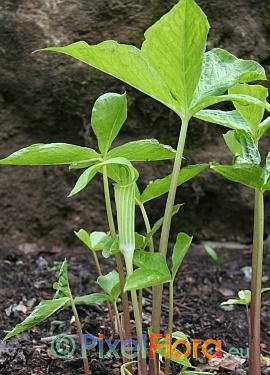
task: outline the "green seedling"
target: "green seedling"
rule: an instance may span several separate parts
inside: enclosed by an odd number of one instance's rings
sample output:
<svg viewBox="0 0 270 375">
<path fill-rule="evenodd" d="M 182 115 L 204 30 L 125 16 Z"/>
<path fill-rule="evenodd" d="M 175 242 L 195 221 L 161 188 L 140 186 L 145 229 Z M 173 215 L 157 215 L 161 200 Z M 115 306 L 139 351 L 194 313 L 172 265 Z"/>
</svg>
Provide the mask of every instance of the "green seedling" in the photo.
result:
<svg viewBox="0 0 270 375">
<path fill-rule="evenodd" d="M 212 247 L 208 245 L 204 245 L 204 248 L 208 254 L 213 260 L 214 262 L 218 263 L 220 262 L 220 258 L 216 252 Z"/>
<path fill-rule="evenodd" d="M 191 242 L 191 237 L 182 232 L 178 234 L 172 256 L 172 270 L 167 266 L 167 251 L 172 217 L 181 206 L 175 206 L 175 198 L 177 187 L 194 177 L 208 167 L 208 163 L 181 168 L 189 122 L 193 116 L 224 125 L 237 122 L 242 115 L 245 107 L 254 106 L 257 118 L 265 108 L 269 110 L 270 106 L 261 92 L 258 96 L 252 89 L 239 91 L 240 84 L 266 79 L 264 70 L 257 62 L 241 60 L 224 50 L 217 48 L 205 52 L 209 26 L 206 16 L 197 4 L 192 0 L 180 0 L 171 10 L 145 32 L 145 40 L 140 49 L 130 45 L 119 44 L 111 40 L 92 46 L 84 42 L 77 42 L 65 47 L 54 47 L 46 48 L 42 51 L 64 53 L 123 81 L 162 103 L 176 113 L 179 118 L 179 135 L 176 150 L 153 139 L 134 141 L 112 148 L 113 143 L 127 117 L 127 100 L 125 94 L 108 93 L 98 98 L 93 108 L 91 119 L 92 128 L 98 142 L 98 150 L 64 143 L 36 144 L 18 151 L 0 161 L 1 165 L 69 165 L 70 169 L 84 169 L 69 196 L 73 196 L 85 188 L 98 173 L 102 174 L 107 217 L 110 240 L 103 245 L 102 254 L 107 257 L 114 254 L 116 261 L 120 288 L 116 287 L 121 294 L 124 315 L 122 336 L 131 337 L 127 291 L 131 293 L 138 340 L 141 339 L 142 325 L 140 300 L 141 292 L 145 287 L 153 287 L 153 307 L 152 324 L 154 333 L 160 333 L 162 289 L 164 283 L 169 283 L 170 299 L 170 310 L 167 333 L 172 334 L 173 304 L 173 281 Z M 133 166 L 133 162 L 150 162 L 174 159 L 172 171 L 170 175 L 152 182 L 141 193 L 136 185 L 140 174 Z M 152 227 L 144 204 L 163 194 L 168 194 L 164 216 Z M 238 110 L 230 113 L 230 117 L 221 120 L 218 113 L 204 109 L 222 101 L 233 101 Z M 138 375 L 159 375 L 158 355 L 154 360 L 150 360 L 148 371 L 144 357 L 138 359 Z M 135 234 L 135 204 L 140 208 L 145 224 L 144 236 Z M 114 303 L 114 289 L 109 291 L 102 275 L 97 280 L 107 294 L 101 298 Z M 80 231 L 76 234 L 95 253 L 92 239 Z M 109 186 L 113 185 L 117 225 L 115 225 Z M 153 237 L 161 225 L 161 231 L 158 252 L 154 247 Z M 257 138 L 269 127 L 267 122 L 262 122 Z M 170 359 L 166 359 L 165 375 L 170 373 Z M 120 371 L 127 374 L 129 364 L 125 364 Z M 269 184 L 267 175 L 268 165 L 265 170 L 264 184 Z M 183 365 L 182 374 L 192 373 Z M 241 126 L 248 126 L 243 119 Z M 212 164 L 212 169 L 218 169 L 217 165 Z M 125 260 L 126 274 L 122 264 Z M 257 202 L 261 201 L 258 193 Z M 109 275 L 115 279 L 116 274 Z M 117 309 L 114 305 L 117 318 Z"/>
<path fill-rule="evenodd" d="M 80 229 L 78 232 L 74 232 L 77 237 L 90 249 L 93 255 L 94 260 L 97 272 L 100 277 L 102 273 L 99 261 L 96 252 L 103 249 L 105 243 L 108 242 L 110 237 L 104 232 L 94 232 L 89 235 L 84 229 Z M 114 330 L 114 320 L 112 310 L 109 301 L 106 301 L 112 327 Z"/>
<path fill-rule="evenodd" d="M 34 310 L 23 322 L 19 324 L 5 336 L 4 340 L 6 340 L 29 329 L 45 320 L 53 314 L 61 310 L 71 306 L 75 320 L 81 344 L 82 342 L 82 331 L 80 322 L 76 307 L 76 304 L 90 304 L 112 300 L 110 294 L 105 294 L 95 293 L 88 295 L 73 298 L 70 289 L 68 279 L 67 263 L 66 259 L 62 264 L 59 275 L 59 280 L 53 286 L 56 291 L 54 298 L 51 300 L 47 300 L 41 301 L 39 305 Z M 85 375 L 90 375 L 89 366 L 87 357 L 83 358 L 84 370 Z M 55 355 L 59 355 L 58 351 Z M 74 352 L 75 347 L 72 348 Z"/>
<path fill-rule="evenodd" d="M 243 305 L 246 307 L 246 311 L 248 326 L 248 331 L 249 341 L 251 340 L 250 336 L 252 333 L 252 328 L 251 324 L 250 311 L 251 295 L 251 291 L 249 290 L 242 290 L 238 292 L 239 299 L 230 299 L 220 304 L 223 305 Z M 261 291 L 261 293 L 263 293 L 270 290 L 270 288 L 262 288 Z"/>
<path fill-rule="evenodd" d="M 218 255 L 216 251 L 210 246 L 206 244 L 205 243 L 204 248 L 207 253 L 212 259 L 215 263 L 217 267 L 217 271 L 220 271 L 222 266 L 222 264 L 224 260 L 227 256 L 229 254 L 225 253 Z"/>
</svg>

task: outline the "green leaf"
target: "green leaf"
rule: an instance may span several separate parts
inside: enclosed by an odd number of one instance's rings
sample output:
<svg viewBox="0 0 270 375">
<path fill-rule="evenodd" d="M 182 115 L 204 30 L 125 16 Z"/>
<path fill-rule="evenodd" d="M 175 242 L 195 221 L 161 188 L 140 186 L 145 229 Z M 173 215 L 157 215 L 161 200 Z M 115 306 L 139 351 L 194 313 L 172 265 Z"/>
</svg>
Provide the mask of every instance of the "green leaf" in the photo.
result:
<svg viewBox="0 0 270 375">
<path fill-rule="evenodd" d="M 209 256 L 216 262 L 217 262 L 219 261 L 219 257 L 214 249 L 210 246 L 206 244 L 205 246 L 204 244 L 204 247 Z"/>
<path fill-rule="evenodd" d="M 143 249 L 143 248 L 145 244 L 145 236 L 142 235 L 136 232 L 135 233 L 135 248 L 138 249 Z"/>
<path fill-rule="evenodd" d="M 225 141 L 227 146 L 234 156 L 239 156 L 241 153 L 242 149 L 241 145 L 238 141 L 235 136 L 235 132 L 233 131 L 228 131 L 227 133 L 223 135 L 223 137 Z"/>
<path fill-rule="evenodd" d="M 104 291 L 109 294 L 110 297 L 115 301 L 116 301 L 121 291 L 120 289 L 120 285 L 119 274 L 115 271 L 111 271 L 111 272 L 104 276 L 103 275 L 98 277 L 97 282 Z"/>
<path fill-rule="evenodd" d="M 127 175 L 130 179 L 135 181 L 138 177 L 138 173 L 132 165 L 129 160 L 121 157 L 116 157 L 118 158 L 113 158 L 105 160 L 104 161 L 94 165 L 85 170 L 76 182 L 75 186 L 70 193 L 69 196 L 70 197 L 76 194 L 85 188 L 93 178 L 98 172 L 102 171 L 103 167 L 111 164 L 115 164 L 119 165 L 124 168 L 120 170 L 125 170 Z M 118 175 L 115 174 L 113 177 L 116 178 L 116 182 L 121 183 L 122 181 L 122 174 L 121 173 Z"/>
<path fill-rule="evenodd" d="M 165 276 L 170 279 L 171 277 L 170 272 L 163 254 L 153 252 L 149 252 L 141 250 L 136 250 L 134 253 L 133 259 L 133 263 L 138 267 L 145 269 L 147 269 L 151 274 L 152 270 L 155 270 L 159 272 L 159 273 L 164 275 Z"/>
<path fill-rule="evenodd" d="M 260 123 L 257 131 L 256 138 L 259 140 L 262 135 L 270 128 L 270 116 L 265 119 L 265 120 Z"/>
<path fill-rule="evenodd" d="M 176 243 L 173 249 L 172 258 L 172 279 L 174 279 L 179 268 L 190 246 L 192 241 L 192 237 L 191 237 L 186 234 L 182 232 L 180 232 L 177 236 Z"/>
<path fill-rule="evenodd" d="M 170 186 L 172 175 L 169 175 L 161 179 L 158 179 L 154 181 L 149 183 L 149 184 L 142 193 L 140 199 L 140 203 L 144 203 L 162 195 L 168 192 L 170 188 Z M 178 180 L 177 184 L 178 186 L 186 182 L 194 177 L 209 166 L 209 164 L 198 164 L 196 165 L 192 165 L 182 168 L 179 173 Z"/>
<path fill-rule="evenodd" d="M 152 161 L 172 159 L 175 158 L 176 151 L 170 146 L 161 144 L 155 139 L 144 139 L 146 140 L 141 140 L 129 142 L 115 148 L 111 150 L 108 154 L 108 158 L 113 158 L 121 156 L 131 161 Z"/>
<path fill-rule="evenodd" d="M 13 153 L 9 156 L 5 158 L 0 160 L 0 164 L 5 165 L 31 165 L 35 166 L 42 165 L 58 165 L 76 163 L 80 161 L 89 161 L 92 159 L 99 159 L 100 155 L 94 150 L 90 148 L 78 146 L 70 144 L 60 143 L 52 143 L 50 144 L 34 144 L 30 146 L 17 151 Z"/>
<path fill-rule="evenodd" d="M 260 123 L 263 117 L 264 113 L 264 108 L 255 104 L 249 103 L 251 104 L 243 104 L 235 102 L 233 104 L 239 113 L 247 123 L 253 135 L 255 136 L 257 132 Z M 248 95 L 256 98 L 263 102 L 265 101 L 268 94 L 268 89 L 260 85 L 236 84 L 228 90 L 229 94 L 239 94 Z"/>
<path fill-rule="evenodd" d="M 109 240 L 106 242 L 105 243 L 102 252 L 102 254 L 104 258 L 108 258 L 110 256 L 115 254 L 120 253 L 119 245 L 119 241 L 118 237 L 114 240 Z"/>
<path fill-rule="evenodd" d="M 111 146 L 111 145 L 125 121 L 127 117 L 127 101 L 126 94 L 121 95 L 114 93 L 106 93 L 98 98 L 95 103 L 92 112 L 91 122 L 93 130 L 96 136 L 98 141 L 98 145 L 99 149 L 104 156 Z"/>
<path fill-rule="evenodd" d="M 139 49 L 130 45 L 119 44 L 112 40 L 108 40 L 99 44 L 91 46 L 82 41 L 74 43 L 64 47 L 53 47 L 45 48 L 41 51 L 46 51 L 59 52 L 72 57 L 123 81 L 170 107 L 174 109 L 174 101 L 169 88 L 159 75 L 157 71 L 153 68 L 146 55 Z"/>
<path fill-rule="evenodd" d="M 240 129 L 244 130 L 249 131 L 249 128 L 244 120 L 236 110 L 229 111 L 215 110 L 211 110 L 205 109 L 207 110 L 202 110 L 197 113 L 193 116 L 201 120 L 208 122 L 225 126 L 231 129 Z"/>
<path fill-rule="evenodd" d="M 92 294 L 81 296 L 75 297 L 74 299 L 74 303 L 77 304 L 92 304 L 101 303 L 105 301 L 111 301 L 111 297 L 109 295 L 100 293 L 92 293 Z"/>
<path fill-rule="evenodd" d="M 67 297 L 70 298 L 71 296 L 71 294 L 69 286 L 68 278 L 67 263 L 66 259 L 65 259 L 60 268 L 58 282 L 54 283 L 53 288 L 56 289 L 56 293 L 55 294 L 54 299 L 58 299 L 63 297 Z"/>
<path fill-rule="evenodd" d="M 16 325 L 16 327 L 5 336 L 4 341 L 12 337 L 29 329 L 45 320 L 50 316 L 64 306 L 71 300 L 67 297 L 57 299 L 41 301 L 31 314 L 21 323 Z"/>
<path fill-rule="evenodd" d="M 251 291 L 249 290 L 242 290 L 238 292 L 239 299 L 230 299 L 227 301 L 220 304 L 222 305 L 229 305 L 238 304 L 247 306 L 250 304 L 251 300 Z"/>
<path fill-rule="evenodd" d="M 213 170 L 229 180 L 240 183 L 248 187 L 255 189 L 261 189 L 263 185 L 263 180 L 261 175 L 262 173 L 262 169 L 259 165 L 251 164 L 235 164 L 231 166 L 221 165 L 217 163 L 210 163 L 210 166 Z"/>
<path fill-rule="evenodd" d="M 79 60 L 115 77 L 129 84 L 178 112 L 187 108 L 200 77 L 203 57 L 209 25 L 205 15 L 193 0 L 182 0 L 145 33 L 145 40 L 141 50 L 133 46 L 121 45 L 113 41 L 107 41 L 91 47 L 86 42 L 77 42 L 65 47 L 55 47 L 45 48 L 44 51 L 59 52 L 74 57 Z M 179 105 L 176 100 L 180 102 L 182 109 Z"/>
<path fill-rule="evenodd" d="M 80 229 L 78 232 L 74 232 L 77 237 L 91 250 L 94 251 L 102 250 L 104 246 L 104 243 L 108 241 L 109 240 L 109 236 L 104 232 L 96 232 L 98 231 L 93 232 L 89 235 L 84 229 Z"/>
<path fill-rule="evenodd" d="M 239 130 L 235 130 L 234 133 L 236 139 L 239 143 L 241 145 L 242 151 L 240 155 L 235 157 L 235 163 L 240 164 L 250 163 L 251 164 L 257 164 L 259 165 L 261 161 L 261 157 L 258 148 L 255 143 L 253 138 L 250 133 L 245 132 L 247 131 Z"/>
<path fill-rule="evenodd" d="M 160 272 L 154 269 L 149 270 L 144 268 L 140 268 L 135 270 L 134 273 L 127 277 L 127 279 L 125 285 L 124 291 L 135 290 L 137 290 L 157 285 L 162 284 L 166 282 L 170 282 L 171 276 L 167 276 Z"/>
<path fill-rule="evenodd" d="M 228 101 L 236 102 L 244 105 L 253 104 L 257 105 L 267 110 L 268 111 L 270 111 L 270 105 L 266 101 L 264 102 L 260 100 L 250 96 L 241 94 L 229 94 L 231 95 L 214 96 L 210 96 L 204 99 L 203 99 L 193 107 L 190 111 L 190 112 L 193 117 L 197 113 L 205 108 L 221 102 Z"/>
<path fill-rule="evenodd" d="M 262 177 L 264 181 L 264 188 L 265 186 L 269 181 L 270 175 L 270 152 L 269 152 L 266 158 L 266 163 L 262 170 Z"/>
<path fill-rule="evenodd" d="M 74 162 L 69 166 L 69 170 L 78 169 L 84 169 L 89 167 L 100 162 L 103 159 L 99 158 L 97 159 L 93 159 L 88 161 L 84 161 Z"/>
<path fill-rule="evenodd" d="M 234 158 L 233 164 L 257 164 L 259 165 L 261 161 L 261 157 L 258 149 L 251 134 L 243 130 L 233 130 L 235 131 L 230 131 L 225 134 L 224 137 L 227 145 L 233 154 Z"/>
<path fill-rule="evenodd" d="M 162 217 L 154 224 L 151 230 L 147 235 L 145 238 L 144 244 L 144 248 L 147 245 L 150 239 L 159 229 L 162 225 L 164 221 L 164 217 Z M 179 205 L 174 205 L 173 208 L 172 212 L 172 216 L 176 214 L 179 211 L 180 207 L 184 204 L 177 204 Z"/>
<path fill-rule="evenodd" d="M 102 168 L 101 162 L 97 164 L 93 165 L 85 170 L 81 175 L 77 181 L 74 187 L 70 193 L 69 193 L 68 197 L 70 197 L 78 193 L 86 187 L 94 177 Z"/>
<path fill-rule="evenodd" d="M 229 88 L 238 83 L 250 82 L 256 80 L 266 80 L 265 72 L 262 66 L 255 61 L 238 59 L 228 52 L 222 49 L 216 48 L 205 53 L 202 72 L 199 83 L 194 94 L 194 96 L 191 107 L 196 106 L 207 98 L 224 94 Z M 201 108 L 206 108 L 211 104 L 206 104 Z"/>
<path fill-rule="evenodd" d="M 251 300 L 251 291 L 249 290 L 242 290 L 238 292 L 239 299 L 229 299 L 229 300 L 222 303 L 220 304 L 223 305 L 227 305 L 238 304 L 247 306 L 250 304 Z M 262 288 L 261 291 L 261 293 L 263 293 L 270 290 L 270 288 Z"/>
<path fill-rule="evenodd" d="M 183 112 L 187 110 L 192 100 L 193 95 L 200 78 L 209 25 L 205 15 L 196 3 L 192 0 L 181 0 L 166 14 L 155 24 L 146 31 L 145 36 L 146 39 L 143 44 L 141 50 L 149 59 L 152 65 L 170 89 L 173 95 L 180 104 Z"/>
</svg>

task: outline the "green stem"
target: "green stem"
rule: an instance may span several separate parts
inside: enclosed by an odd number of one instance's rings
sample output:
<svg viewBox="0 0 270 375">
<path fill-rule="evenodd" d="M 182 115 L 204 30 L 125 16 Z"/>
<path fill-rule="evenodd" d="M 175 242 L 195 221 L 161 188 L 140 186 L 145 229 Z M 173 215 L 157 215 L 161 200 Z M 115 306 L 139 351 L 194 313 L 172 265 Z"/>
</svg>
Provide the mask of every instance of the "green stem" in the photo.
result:
<svg viewBox="0 0 270 375">
<path fill-rule="evenodd" d="M 142 333 L 143 335 L 142 328 L 142 322 L 140 310 L 138 302 L 136 290 L 131 290 L 131 297 L 135 323 L 136 329 L 136 333 L 138 340 L 140 351 L 139 360 L 138 373 L 142 375 L 147 375 L 147 369 L 145 356 L 143 354 L 143 342 L 142 337 L 143 339 Z M 134 273 L 133 272 L 133 254 L 128 253 L 124 254 L 124 255 L 127 272 L 127 276 L 129 276 Z"/>
<path fill-rule="evenodd" d="M 148 217 L 147 213 L 143 204 L 139 204 L 144 221 L 146 229 L 146 233 L 148 234 L 151 230 L 151 228 Z M 153 239 L 152 236 L 149 241 L 149 248 L 150 252 L 154 252 L 154 248 Z"/>
<path fill-rule="evenodd" d="M 162 253 L 166 257 L 170 231 L 172 214 L 175 198 L 177 187 L 178 177 L 182 162 L 185 143 L 186 137 L 189 121 L 189 117 L 182 119 L 182 123 L 177 147 L 176 155 L 173 168 L 172 177 L 170 188 L 167 199 L 165 211 L 164 216 L 164 220 L 162 228 L 160 241 L 159 252 Z M 153 288 L 152 323 L 154 333 L 159 333 L 160 331 L 161 310 L 163 285 L 158 285 Z M 149 375 L 157 375 L 159 372 L 156 365 L 153 370 L 153 361 L 150 361 L 149 371 Z M 158 361 L 155 362 L 158 364 Z"/>
<path fill-rule="evenodd" d="M 125 275 L 124 273 L 122 259 L 120 253 L 116 253 L 115 256 L 117 267 L 117 268 L 119 275 L 121 290 L 121 295 L 123 310 L 123 319 L 124 317 L 123 328 L 125 340 L 131 338 L 130 323 L 130 318 L 129 307 L 128 296 L 127 292 L 124 292 L 125 279 Z"/>
<path fill-rule="evenodd" d="M 116 317 L 117 323 L 120 339 L 121 342 L 124 342 L 123 332 L 122 332 L 120 319 L 117 304 L 115 301 L 113 304 Z"/>
<path fill-rule="evenodd" d="M 76 307 L 74 303 L 73 297 L 72 296 L 70 292 L 70 300 L 73 313 L 74 317 L 75 317 L 75 321 L 78 333 L 81 346 L 82 346 L 82 330 L 79 318 Z M 88 358 L 87 355 L 84 359 L 83 357 L 84 374 L 86 375 L 90 375 L 90 374 Z"/>
<path fill-rule="evenodd" d="M 129 304 L 128 300 L 128 296 L 126 292 L 124 292 L 125 276 L 121 256 L 119 253 L 115 255 L 116 263 L 120 281 L 121 292 L 121 296 L 123 308 L 124 325 L 123 329 L 125 338 L 131 338 L 130 325 Z M 116 232 L 113 217 L 111 203 L 109 190 L 109 186 L 106 165 L 103 168 L 103 183 L 104 189 L 105 203 L 108 221 L 109 229 L 112 239 L 116 239 Z"/>
<path fill-rule="evenodd" d="M 173 326 L 173 316 L 174 310 L 173 312 L 174 293 L 174 280 L 171 280 L 169 284 L 169 307 L 168 326 L 167 332 L 170 336 L 169 335 L 171 341 L 172 336 Z M 170 358 L 166 358 L 165 363 L 165 368 L 164 375 L 169 375 L 170 369 Z"/>
<path fill-rule="evenodd" d="M 113 216 L 112 210 L 111 203 L 109 188 L 108 178 L 107 173 L 107 169 L 105 165 L 103 168 L 103 181 L 104 193 L 106 210 L 109 228 L 112 239 L 115 239 L 116 237 L 116 233 Z"/>
<path fill-rule="evenodd" d="M 163 254 L 166 258 L 167 251 L 171 224 L 173 207 L 174 205 L 176 192 L 177 188 L 178 178 L 182 162 L 185 143 L 188 126 L 189 118 L 182 119 L 182 124 L 179 138 L 177 148 L 173 169 L 171 182 L 166 204 L 164 216 L 164 220 L 162 228 L 160 241 L 159 252 Z"/>
<path fill-rule="evenodd" d="M 101 276 L 102 274 L 102 273 L 99 261 L 97 255 L 95 251 L 92 251 L 92 252 L 94 259 L 95 264 L 97 271 L 98 275 Z"/>
<path fill-rule="evenodd" d="M 106 301 L 106 303 L 110 320 L 111 322 L 113 332 L 115 333 L 114 320 L 111 306 L 109 301 Z M 101 276 L 102 274 L 100 264 L 97 255 L 95 251 L 92 251 L 92 252 L 94 259 L 98 275 Z"/>
<path fill-rule="evenodd" d="M 249 347 L 250 354 L 249 361 L 249 374 L 256 375 L 261 375 L 260 356 L 260 325 L 261 303 L 261 285 L 262 275 L 263 253 L 264 216 L 264 208 L 263 191 L 256 189 L 255 192 L 254 217 L 253 245 L 252 260 L 252 270 L 251 293 L 250 318 Z"/>
</svg>

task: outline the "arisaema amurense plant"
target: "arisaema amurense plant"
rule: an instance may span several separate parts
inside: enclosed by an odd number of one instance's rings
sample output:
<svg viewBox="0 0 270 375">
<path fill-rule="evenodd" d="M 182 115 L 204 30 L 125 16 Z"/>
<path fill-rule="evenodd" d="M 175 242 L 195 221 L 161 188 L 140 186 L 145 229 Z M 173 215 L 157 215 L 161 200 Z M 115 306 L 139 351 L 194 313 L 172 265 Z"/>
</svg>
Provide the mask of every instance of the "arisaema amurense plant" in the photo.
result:
<svg viewBox="0 0 270 375">
<path fill-rule="evenodd" d="M 167 333 L 172 334 L 173 280 L 191 241 L 191 237 L 184 233 L 179 233 L 173 250 L 171 270 L 167 263 L 167 253 L 172 215 L 176 213 L 180 206 L 175 204 L 176 188 L 206 168 L 208 164 L 189 166 L 181 169 L 189 123 L 192 117 L 202 117 L 208 121 L 209 113 L 205 108 L 224 101 L 233 101 L 234 105 L 243 106 L 252 105 L 262 111 L 270 107 L 263 96 L 254 95 L 253 91 L 235 91 L 235 85 L 266 79 L 264 70 L 257 62 L 239 59 L 223 49 L 215 48 L 206 52 L 206 44 L 209 26 L 206 16 L 194 0 L 180 0 L 171 10 L 145 32 L 145 40 L 140 48 L 110 40 L 92 46 L 82 41 L 63 47 L 45 47 L 44 52 L 57 52 L 70 56 L 121 80 L 146 94 L 165 105 L 177 114 L 179 119 L 179 136 L 176 142 L 176 150 L 155 140 L 146 140 L 134 141 L 112 148 L 111 146 L 126 118 L 126 95 L 108 93 L 99 98 L 94 106 L 91 119 L 92 127 L 98 141 L 98 151 L 85 147 L 61 143 L 44 145 L 33 145 L 19 151 L 0 161 L 4 165 L 51 165 L 68 164 L 71 169 L 84 169 L 70 195 L 75 195 L 87 186 L 97 173 L 102 174 L 106 209 L 108 220 L 108 241 L 104 243 L 102 252 L 106 257 L 115 254 L 124 311 L 124 327 L 122 333 L 129 336 L 129 309 L 126 291 L 131 291 L 133 308 L 138 336 L 140 335 L 142 323 L 140 301 L 141 290 L 147 287 L 153 287 L 152 333 L 160 333 L 162 290 L 163 283 L 170 283 L 170 313 Z M 138 173 L 132 163 L 136 161 L 152 161 L 174 159 L 171 175 L 151 182 L 141 193 L 136 184 Z M 150 224 L 144 204 L 165 193 L 168 193 L 164 216 L 154 226 Z M 149 361 L 149 370 L 141 357 L 138 367 L 139 374 L 146 375 L 146 371 L 151 375 L 159 375 L 158 355 Z M 146 227 L 145 236 L 135 234 L 134 204 L 139 205 Z M 117 228 L 115 224 L 110 196 L 110 183 L 114 184 L 114 196 L 116 204 Z M 152 237 L 161 226 L 158 252 L 156 251 Z M 172 356 L 166 359 L 165 375 L 169 374 Z M 190 364 L 185 361 L 182 365 L 185 373 Z M 125 275 L 122 263 L 123 257 L 127 271 Z M 123 371 L 128 371 L 127 363 Z M 235 111 L 230 116 L 235 117 Z"/>
</svg>

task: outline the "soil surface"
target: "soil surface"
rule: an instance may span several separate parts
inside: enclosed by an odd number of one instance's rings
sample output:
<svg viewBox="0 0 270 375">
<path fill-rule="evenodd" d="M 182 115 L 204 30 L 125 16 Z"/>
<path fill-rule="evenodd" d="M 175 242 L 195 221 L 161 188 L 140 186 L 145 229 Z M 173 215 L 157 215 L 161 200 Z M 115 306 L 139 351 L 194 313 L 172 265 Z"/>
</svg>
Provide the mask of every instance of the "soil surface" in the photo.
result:
<svg viewBox="0 0 270 375">
<path fill-rule="evenodd" d="M 202 355 L 200 345 L 198 352 L 198 359 L 192 359 L 192 363 L 202 370 L 221 375 L 226 374 L 248 375 L 246 357 L 241 363 L 234 358 L 223 359 L 232 347 L 237 348 L 243 358 L 247 353 L 247 326 L 245 310 L 242 306 L 235 306 L 230 310 L 221 308 L 220 303 L 230 298 L 236 298 L 239 290 L 250 288 L 250 284 L 241 268 L 251 265 L 251 246 L 228 242 L 211 244 L 220 257 L 220 263 L 215 263 L 206 253 L 202 245 L 193 245 L 184 261 L 175 281 L 174 330 L 179 330 L 186 334 L 191 341 L 195 339 L 207 340 L 213 339 L 222 341 L 223 358 L 207 359 Z M 74 296 L 88 294 L 99 291 L 95 282 L 96 276 L 92 255 L 81 246 L 68 249 L 54 247 L 50 253 L 34 244 L 24 244 L 17 248 L 1 248 L 2 259 L 0 265 L 0 294 L 1 314 L 0 325 L 1 339 L 17 324 L 24 320 L 41 300 L 53 298 L 54 292 L 51 285 L 57 280 L 59 267 L 66 256 L 68 262 L 70 286 Z M 72 317 L 72 310 L 69 308 L 52 316 L 44 322 L 6 342 L 0 342 L 0 375 L 16 375 L 60 374 L 73 375 L 83 374 L 83 365 L 78 345 L 71 358 L 61 359 L 55 357 L 51 341 L 54 335 L 65 334 L 72 335 L 77 344 L 76 330 Z M 103 333 L 105 338 L 114 339 L 105 303 L 98 305 L 78 305 L 78 311 L 82 324 L 83 332 L 96 335 Z M 91 368 L 92 375 L 116 375 L 120 373 L 120 360 L 114 357 L 99 359 L 97 348 L 87 352 Z M 262 297 L 261 326 L 261 352 L 263 356 L 270 357 L 270 293 L 264 293 Z M 151 308 L 151 292 L 146 289 L 143 309 L 144 331 L 150 326 Z M 263 287 L 269 287 L 270 255 L 269 247 L 266 243 L 265 249 L 263 277 Z M 168 290 L 165 285 L 163 299 L 162 331 L 166 334 L 168 311 Z M 101 261 L 103 273 L 111 271 L 114 266 L 112 259 Z M 270 374 L 269 370 L 263 361 L 262 374 Z M 173 365 L 171 374 L 178 374 L 180 367 Z M 134 324 L 131 319 L 132 333 L 136 339 Z M 104 346 L 104 357 L 107 350 Z"/>
</svg>

